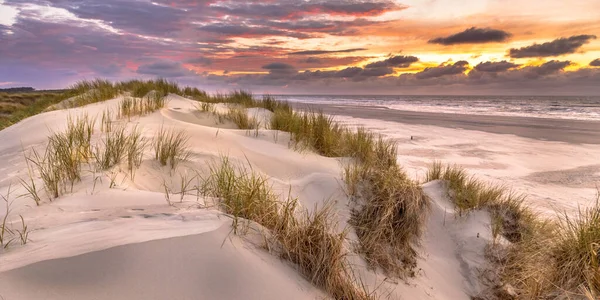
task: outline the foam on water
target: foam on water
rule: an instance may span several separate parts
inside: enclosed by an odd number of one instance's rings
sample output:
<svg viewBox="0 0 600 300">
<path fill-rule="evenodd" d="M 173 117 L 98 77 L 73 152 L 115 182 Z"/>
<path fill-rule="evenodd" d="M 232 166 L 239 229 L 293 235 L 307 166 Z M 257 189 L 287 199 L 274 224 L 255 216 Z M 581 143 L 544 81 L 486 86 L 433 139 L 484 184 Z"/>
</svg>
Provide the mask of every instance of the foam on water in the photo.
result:
<svg viewBox="0 0 600 300">
<path fill-rule="evenodd" d="M 302 103 L 372 106 L 380 106 L 391 109 L 410 111 L 452 113 L 488 115 L 516 116 L 529 117 L 592 120 L 600 120 L 600 97 L 556 96 L 363 96 L 299 95 L 279 95 L 278 99 Z"/>
</svg>

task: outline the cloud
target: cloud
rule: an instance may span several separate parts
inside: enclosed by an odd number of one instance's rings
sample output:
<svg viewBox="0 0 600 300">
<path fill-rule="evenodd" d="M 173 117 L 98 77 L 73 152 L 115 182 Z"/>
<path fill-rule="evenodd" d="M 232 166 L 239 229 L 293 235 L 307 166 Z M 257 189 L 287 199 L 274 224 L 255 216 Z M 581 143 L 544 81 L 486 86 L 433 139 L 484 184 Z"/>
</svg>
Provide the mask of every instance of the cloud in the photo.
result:
<svg viewBox="0 0 600 300">
<path fill-rule="evenodd" d="M 264 69 L 268 70 L 270 75 L 274 75 L 280 77 L 284 76 L 283 77 L 297 73 L 297 71 L 295 67 L 289 64 L 280 62 L 273 62 L 275 63 L 270 63 L 261 67 Z"/>
<path fill-rule="evenodd" d="M 308 64 L 321 64 L 325 61 L 323 59 L 316 57 L 309 57 L 307 58 L 300 61 L 300 62 Z"/>
<path fill-rule="evenodd" d="M 140 65 L 137 70 L 138 74 L 150 75 L 159 77 L 172 78 L 187 76 L 192 74 L 192 72 L 184 68 L 180 62 L 164 61 L 161 61 L 148 64 Z"/>
<path fill-rule="evenodd" d="M 315 50 L 299 51 L 288 53 L 288 55 L 320 55 L 325 54 L 344 53 L 348 53 L 366 50 L 369 50 L 365 48 L 352 48 L 354 49 L 334 50 Z"/>
<path fill-rule="evenodd" d="M 298 32 L 281 30 L 268 27 L 260 26 L 249 26 L 242 24 L 214 23 L 216 24 L 203 25 L 198 27 L 198 29 L 204 31 L 218 34 L 228 36 L 246 37 L 269 36 L 283 36 L 294 37 L 300 39 L 304 39 L 312 37 L 310 34 L 302 33 Z"/>
<path fill-rule="evenodd" d="M 561 38 L 548 42 L 540 44 L 536 43 L 532 45 L 520 48 L 514 48 L 509 50 L 510 57 L 515 58 L 542 57 L 546 57 L 557 56 L 574 53 L 585 44 L 586 44 L 597 37 L 594 35 L 579 35 L 575 36 L 572 36 L 568 38 Z"/>
<path fill-rule="evenodd" d="M 544 76 L 555 73 L 561 71 L 568 66 L 572 64 L 570 61 L 563 61 L 551 60 L 539 66 L 533 66 L 527 67 L 522 69 L 523 72 L 528 72 L 531 76 L 535 77 L 540 76 Z"/>
<path fill-rule="evenodd" d="M 313 0 L 309 1 L 304 1 L 289 0 L 285 1 L 269 1 L 266 3 L 254 2 L 234 3 L 219 3 L 210 7 L 224 14 L 242 17 L 263 17 L 293 19 L 300 19 L 305 16 L 310 15 L 327 14 L 349 16 L 378 16 L 388 11 L 404 9 L 405 7 L 398 4 L 393 1 L 369 0 L 339 0 L 335 2 L 317 1 Z"/>
<path fill-rule="evenodd" d="M 272 63 L 262 66 L 262 68 L 270 71 L 283 70 L 290 70 L 295 69 L 295 67 L 289 64 L 279 62 L 275 62 L 273 63 Z"/>
<path fill-rule="evenodd" d="M 589 66 L 596 67 L 600 67 L 600 58 L 596 59 L 590 62 L 589 65 Z"/>
<path fill-rule="evenodd" d="M 413 63 L 414 63 L 420 60 L 417 57 L 413 56 L 393 56 L 385 60 L 372 63 L 366 65 L 365 68 L 387 68 L 391 67 L 404 68 L 408 67 Z"/>
<path fill-rule="evenodd" d="M 206 66 L 210 66 L 213 62 L 213 60 L 209 58 L 205 57 L 194 57 L 196 58 L 191 58 L 186 60 L 185 62 L 191 64 Z"/>
<path fill-rule="evenodd" d="M 117 75 L 121 72 L 122 68 L 122 67 L 116 64 L 112 63 L 113 64 L 103 65 L 97 65 L 92 67 L 92 70 L 99 74 L 103 76 L 113 76 Z"/>
<path fill-rule="evenodd" d="M 480 63 L 473 68 L 476 70 L 482 72 L 490 72 L 494 73 L 499 72 L 503 72 L 520 66 L 519 64 L 515 64 L 507 61 L 495 62 L 491 62 L 487 61 L 489 62 L 484 62 Z"/>
<path fill-rule="evenodd" d="M 492 43 L 490 42 L 503 42 L 507 40 L 512 35 L 505 31 L 495 29 L 487 28 L 480 28 L 472 27 L 461 32 L 445 37 L 439 37 L 428 41 L 429 43 L 446 45 L 465 44 Z"/>
<path fill-rule="evenodd" d="M 430 67 L 416 74 L 416 79 L 424 79 L 435 78 L 450 75 L 455 75 L 464 73 L 468 68 L 470 64 L 466 61 L 462 60 L 452 64 L 441 64 L 436 67 Z"/>
</svg>

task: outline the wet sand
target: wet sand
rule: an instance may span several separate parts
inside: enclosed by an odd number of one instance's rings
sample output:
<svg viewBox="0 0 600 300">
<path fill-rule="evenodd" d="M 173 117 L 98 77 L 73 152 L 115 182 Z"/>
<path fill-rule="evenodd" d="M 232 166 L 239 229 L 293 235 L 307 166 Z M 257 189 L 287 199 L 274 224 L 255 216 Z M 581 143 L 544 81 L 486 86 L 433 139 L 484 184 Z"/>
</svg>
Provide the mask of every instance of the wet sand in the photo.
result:
<svg viewBox="0 0 600 300">
<path fill-rule="evenodd" d="M 580 144 L 600 144 L 600 121 L 574 120 L 544 118 L 474 115 L 406 111 L 394 110 L 379 106 L 362 106 L 318 104 L 294 104 L 295 108 L 300 109 L 310 108 L 322 111 L 327 114 L 349 116 L 359 118 L 383 120 L 415 125 L 429 125 L 450 128 L 461 128 L 467 130 L 474 130 L 502 134 L 510 134 L 533 139 Z"/>
</svg>

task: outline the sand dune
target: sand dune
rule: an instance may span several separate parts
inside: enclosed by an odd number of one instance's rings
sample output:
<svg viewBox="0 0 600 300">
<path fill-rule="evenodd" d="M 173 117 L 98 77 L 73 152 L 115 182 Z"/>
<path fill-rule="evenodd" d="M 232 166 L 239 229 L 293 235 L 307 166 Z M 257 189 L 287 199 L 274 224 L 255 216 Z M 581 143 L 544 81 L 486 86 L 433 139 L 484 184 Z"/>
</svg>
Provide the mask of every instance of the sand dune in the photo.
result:
<svg viewBox="0 0 600 300">
<path fill-rule="evenodd" d="M 149 150 L 133 179 L 119 168 L 97 174 L 88 170 L 72 192 L 52 202 L 45 200 L 39 208 L 27 197 L 15 198 L 25 192 L 17 180 L 28 176 L 22 149 L 42 149 L 50 131 L 60 131 L 66 127 L 67 117 L 84 114 L 98 116 L 107 109 L 115 111 L 120 98 L 79 108 L 47 112 L 27 119 L 0 132 L 0 170 L 4 175 L 0 181 L 0 193 L 5 196 L 10 186 L 13 201 L 10 207 L 11 224 L 17 226 L 21 214 L 31 230 L 28 243 L 0 250 L 0 295 L 6 299 L 319 299 L 327 296 L 301 276 L 292 264 L 283 261 L 264 250 L 259 239 L 239 237 L 231 233 L 231 219 L 212 206 L 215 200 L 190 193 L 182 196 L 179 192 L 182 181 L 206 174 L 208 164 L 226 154 L 234 162 L 251 165 L 254 170 L 266 175 L 283 200 L 290 191 L 308 211 L 333 200 L 341 231 L 349 217 L 349 206 L 341 178 L 341 159 L 327 158 L 308 151 L 296 151 L 289 146 L 289 134 L 266 129 L 250 132 L 216 124 L 211 116 L 198 112 L 197 102 L 170 94 L 167 106 L 160 111 L 125 122 L 129 129 L 137 126 L 148 139 L 161 128 L 184 130 L 190 136 L 191 157 L 174 170 L 158 165 Z M 418 261 L 417 276 L 407 282 L 389 280 L 379 272 L 367 268 L 365 262 L 355 253 L 351 258 L 357 275 L 368 288 L 393 299 L 467 299 L 485 289 L 477 277 L 485 269 L 484 248 L 491 240 L 489 216 L 484 212 L 474 213 L 465 218 L 456 218 L 443 182 L 435 181 L 425 185 L 424 190 L 433 203 Z M 247 113 L 265 121 L 271 116 L 265 110 L 255 109 Z M 98 141 L 101 134 L 97 129 L 92 141 Z M 415 152 L 419 145 L 408 144 Z M 171 196 L 168 205 L 165 190 Z M 0 215 L 6 214 L 5 208 L 0 208 Z M 110 187 L 111 177 L 117 186 Z"/>
</svg>

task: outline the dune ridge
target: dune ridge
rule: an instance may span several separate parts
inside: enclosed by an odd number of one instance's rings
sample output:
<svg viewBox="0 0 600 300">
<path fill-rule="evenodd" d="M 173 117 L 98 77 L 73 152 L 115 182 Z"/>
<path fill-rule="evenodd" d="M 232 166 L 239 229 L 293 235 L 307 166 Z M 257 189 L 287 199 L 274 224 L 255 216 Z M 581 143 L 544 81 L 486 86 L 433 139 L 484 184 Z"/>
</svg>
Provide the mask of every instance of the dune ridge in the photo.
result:
<svg viewBox="0 0 600 300">
<path fill-rule="evenodd" d="M 222 104 L 225 95 L 210 98 L 196 89 L 181 89 L 166 81 L 118 83 L 131 91 L 128 95 L 108 91 L 107 82 L 99 81 L 84 87 L 96 91 L 68 101 L 82 106 L 38 114 L 0 131 L 0 155 L 4 162 L 0 168 L 7 176 L 0 180 L 0 191 L 11 205 L 1 213 L 11 218 L 7 223 L 13 233 L 18 232 L 20 216 L 30 232 L 25 244 L 15 243 L 0 251 L 0 295 L 8 299 L 37 299 L 43 294 L 48 299 L 79 298 L 144 299 L 240 299 L 279 299 L 284 296 L 299 299 L 330 297 L 337 299 L 374 299 L 385 297 L 392 299 L 470 299 L 477 296 L 498 297 L 497 289 L 513 298 L 519 295 L 500 283 L 481 280 L 481 273 L 494 267 L 486 253 L 490 245 L 498 244 L 492 212 L 477 208 L 467 214 L 460 210 L 447 178 L 440 178 L 419 186 L 399 168 L 394 143 L 364 132 L 351 133 L 324 115 L 313 115 L 300 126 L 274 122 L 277 115 L 282 122 L 293 116 L 292 110 L 277 110 L 278 104 L 269 98 L 254 101 L 253 96 L 238 92 L 237 103 Z M 17 180 L 29 178 L 25 155 L 33 149 L 43 154 L 49 133 L 68 129 L 69 118 L 86 115 L 95 118 L 90 144 L 102 143 L 108 134 L 106 112 L 110 112 L 110 126 L 121 126 L 129 135 L 139 129 L 140 137 L 151 145 L 161 130 L 185 133 L 185 157 L 177 158 L 177 164 L 156 161 L 152 146 L 146 147 L 133 173 L 123 160 L 101 170 L 88 161 L 81 161 L 81 177 L 56 198 L 42 191 L 38 207 Z M 372 263 L 364 252 L 356 250 L 356 243 L 366 243 L 352 226 L 355 215 L 370 204 L 374 198 L 397 201 L 408 201 L 393 218 L 378 218 L 408 235 L 397 244 L 386 244 L 386 231 L 381 231 L 384 242 L 373 249 L 387 253 L 386 247 L 403 245 L 400 253 L 408 259 L 393 263 L 407 272 L 394 273 L 388 264 Z M 253 192 L 238 199 L 221 188 L 207 186 L 208 179 L 220 168 L 224 158 L 256 180 L 257 188 L 264 188 L 264 209 L 248 211 L 244 199 L 257 196 Z M 153 93 L 160 95 L 161 107 L 130 109 L 131 101 L 147 101 Z M 257 121 L 251 128 L 241 129 L 234 117 Z M 381 174 L 395 174 L 399 181 L 383 183 Z M 325 242 L 330 244 L 301 248 L 302 241 Z M 406 231 L 396 221 L 410 220 L 414 230 Z M 231 200 L 242 199 L 241 210 L 235 210 Z M 103 261 L 121 263 L 122 267 L 101 266 Z M 356 151 L 358 145 L 369 145 L 368 151 Z M 356 194 L 348 190 L 350 182 L 357 185 Z M 243 222 L 244 234 L 238 234 L 238 221 Z M 325 265 L 313 262 L 335 262 L 335 268 Z M 202 100 L 216 102 L 203 109 Z M 354 181 L 348 179 L 349 170 L 355 170 Z M 238 109 L 245 117 L 228 113 Z M 401 189 L 410 189 L 410 194 L 398 194 Z M 425 205 L 410 205 L 419 198 Z M 37 178 L 33 178 L 39 188 L 44 184 Z M 381 210 L 373 209 L 373 216 L 377 218 Z M 129 113 L 122 116 L 125 102 Z M 307 124 L 312 126 L 310 132 L 303 131 Z M 61 275 L 51 272 L 56 269 L 63 270 Z M 389 161 L 379 167 L 381 159 Z M 135 283 L 137 275 L 143 283 Z"/>
</svg>

